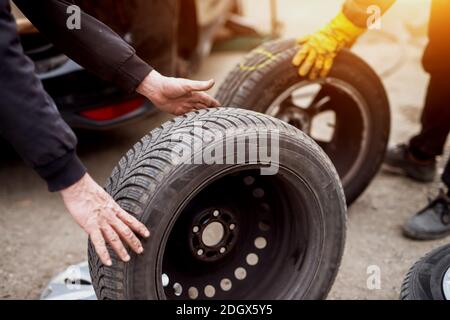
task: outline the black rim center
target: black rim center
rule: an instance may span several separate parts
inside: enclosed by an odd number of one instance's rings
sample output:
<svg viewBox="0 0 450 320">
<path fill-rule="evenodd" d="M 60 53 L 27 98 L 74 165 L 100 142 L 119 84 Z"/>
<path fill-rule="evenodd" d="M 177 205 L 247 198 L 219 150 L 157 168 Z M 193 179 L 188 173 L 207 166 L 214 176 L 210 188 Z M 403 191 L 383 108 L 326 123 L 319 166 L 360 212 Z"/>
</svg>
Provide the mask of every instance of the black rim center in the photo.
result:
<svg viewBox="0 0 450 320">
<path fill-rule="evenodd" d="M 194 220 L 192 224 L 190 242 L 191 253 L 198 259 L 202 261 L 209 262 L 216 261 L 226 256 L 232 249 L 236 241 L 238 232 L 238 224 L 232 213 L 225 209 L 221 208 L 210 208 L 198 215 Z"/>
</svg>

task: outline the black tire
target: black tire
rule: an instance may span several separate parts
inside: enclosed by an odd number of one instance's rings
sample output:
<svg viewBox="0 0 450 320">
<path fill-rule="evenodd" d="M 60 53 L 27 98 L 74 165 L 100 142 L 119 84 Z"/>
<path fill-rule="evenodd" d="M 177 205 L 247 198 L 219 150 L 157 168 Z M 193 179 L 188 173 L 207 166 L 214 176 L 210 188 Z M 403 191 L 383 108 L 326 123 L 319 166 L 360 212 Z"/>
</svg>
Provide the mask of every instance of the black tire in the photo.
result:
<svg viewBox="0 0 450 320">
<path fill-rule="evenodd" d="M 381 167 L 387 147 L 390 131 L 390 109 L 388 99 L 382 83 L 373 70 L 363 61 L 349 51 L 343 51 L 337 58 L 328 79 L 321 82 L 322 88 L 316 97 L 316 103 L 327 96 L 330 100 L 321 107 L 321 111 L 315 111 L 314 115 L 300 108 L 294 108 L 295 112 L 289 115 L 308 117 L 309 125 L 290 123 L 303 130 L 305 126 L 311 127 L 313 118 L 325 111 L 334 111 L 336 118 L 336 125 L 333 137 L 326 143 L 318 142 L 334 163 L 341 177 L 348 204 L 353 203 L 366 189 Z M 292 59 L 299 48 L 292 40 L 279 40 L 266 44 L 250 53 L 228 76 L 218 91 L 217 98 L 225 106 L 248 109 L 263 113 L 269 112 L 270 106 L 286 92 L 298 85 L 310 88 L 314 83 L 298 76 L 297 70 L 292 64 Z M 336 83 L 355 92 L 350 95 L 341 89 L 337 89 Z M 286 115 L 270 114 L 286 121 Z"/>
<path fill-rule="evenodd" d="M 333 283 L 339 267 L 345 241 L 346 215 L 345 198 L 336 172 L 330 160 L 312 140 L 293 127 L 273 118 L 244 110 L 219 108 L 189 114 L 175 119 L 154 130 L 131 149 L 114 170 L 106 189 L 122 207 L 148 226 L 152 234 L 149 240 L 143 241 L 145 251 L 142 257 L 132 256 L 132 261 L 125 265 L 113 254 L 113 267 L 103 266 L 89 243 L 89 263 L 94 288 L 99 299 L 182 299 L 195 298 L 195 290 L 187 287 L 195 287 L 199 299 L 206 298 L 205 287 L 209 284 L 215 288 L 215 296 L 208 291 L 209 299 L 321 299 L 326 297 Z M 245 148 L 247 157 L 251 146 L 248 137 L 261 132 L 272 133 L 279 132 L 280 168 L 277 175 L 265 176 L 258 174 L 264 162 L 244 162 L 232 165 L 216 164 L 188 164 L 189 155 L 184 161 L 173 160 L 173 151 L 194 141 L 202 141 L 201 147 L 197 142 L 195 154 L 236 139 L 247 138 L 238 145 Z M 203 230 L 199 241 L 198 231 L 211 226 L 214 220 L 219 218 L 223 228 L 221 242 L 214 247 L 204 248 Z M 198 135 L 193 129 L 193 122 L 200 123 L 204 130 L 223 133 L 227 138 L 213 141 Z M 262 147 L 261 140 L 257 141 L 258 152 Z M 170 284 L 163 288 L 163 279 Z M 207 251 L 199 252 L 198 245 Z"/>
<path fill-rule="evenodd" d="M 417 301 L 426 300 L 450 300 L 450 245 L 448 245 L 434 250 L 414 265 L 407 275 L 405 280 L 402 286 L 400 298 L 402 300 L 413 300 Z M 447 286 L 444 292 L 444 285 Z"/>
</svg>

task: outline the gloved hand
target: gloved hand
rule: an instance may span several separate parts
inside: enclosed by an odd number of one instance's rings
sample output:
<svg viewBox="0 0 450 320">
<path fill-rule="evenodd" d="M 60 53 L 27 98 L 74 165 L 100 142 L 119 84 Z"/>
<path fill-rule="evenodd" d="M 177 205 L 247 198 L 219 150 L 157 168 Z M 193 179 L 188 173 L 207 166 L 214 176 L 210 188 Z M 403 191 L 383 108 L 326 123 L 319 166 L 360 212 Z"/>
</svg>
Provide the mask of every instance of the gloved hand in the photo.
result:
<svg viewBox="0 0 450 320">
<path fill-rule="evenodd" d="M 309 73 L 309 78 L 314 81 L 318 76 L 326 77 L 331 69 L 335 58 L 340 51 L 346 47 L 351 47 L 358 37 L 364 33 L 366 29 L 361 28 L 355 25 L 342 13 L 332 20 L 329 24 L 314 34 L 296 40 L 302 47 L 294 58 L 292 63 L 299 68 L 299 75 L 305 78 Z"/>
</svg>

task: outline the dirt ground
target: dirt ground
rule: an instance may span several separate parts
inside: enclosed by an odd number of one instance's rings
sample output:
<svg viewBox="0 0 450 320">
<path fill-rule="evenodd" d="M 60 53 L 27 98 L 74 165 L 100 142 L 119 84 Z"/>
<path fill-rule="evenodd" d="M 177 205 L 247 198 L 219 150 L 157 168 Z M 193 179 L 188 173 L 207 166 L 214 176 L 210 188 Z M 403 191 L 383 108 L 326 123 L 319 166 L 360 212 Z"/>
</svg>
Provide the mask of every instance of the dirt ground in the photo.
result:
<svg viewBox="0 0 450 320">
<path fill-rule="evenodd" d="M 67 214 L 58 195 L 47 193 L 44 183 L 14 155 L 12 151 L 3 149 L 0 159 L 0 292 L 0 298 L 12 298 L 37 299 L 50 278 L 70 265 L 86 260 L 86 237 Z M 331 299 L 397 299 L 404 275 L 413 263 L 430 250 L 449 241 L 450 239 L 434 242 L 415 242 L 404 239 L 401 234 L 401 227 L 405 220 L 425 205 L 428 195 L 438 192 L 439 182 L 427 185 L 418 184 L 404 178 L 381 172 L 368 190 L 349 210 L 347 246 L 340 273 L 330 296 Z M 373 33 L 356 45 L 355 50 L 370 62 L 382 75 L 392 105 L 393 121 L 392 143 L 404 142 L 419 129 L 418 123 L 428 79 L 420 64 L 421 55 L 426 41 L 423 25 L 426 21 L 428 12 L 427 2 L 403 0 L 382 20 L 384 32 L 397 37 L 396 41 Z M 96 180 L 103 184 L 114 166 L 131 145 L 159 123 L 165 120 L 168 116 L 158 114 L 136 125 L 105 133 L 93 133 L 80 132 L 80 155 Z M 298 36 L 313 31 L 333 16 L 338 9 L 341 1 L 313 1 L 279 0 L 280 17 L 284 24 L 286 37 Z M 215 78 L 219 84 L 229 70 L 242 58 L 243 53 L 221 53 L 213 54 L 205 63 L 195 78 Z M 247 0 L 246 11 L 263 26 L 268 25 L 264 5 L 252 6 L 255 1 Z M 381 290 L 371 290 L 367 288 L 368 266 L 378 266 L 381 271 Z"/>
</svg>

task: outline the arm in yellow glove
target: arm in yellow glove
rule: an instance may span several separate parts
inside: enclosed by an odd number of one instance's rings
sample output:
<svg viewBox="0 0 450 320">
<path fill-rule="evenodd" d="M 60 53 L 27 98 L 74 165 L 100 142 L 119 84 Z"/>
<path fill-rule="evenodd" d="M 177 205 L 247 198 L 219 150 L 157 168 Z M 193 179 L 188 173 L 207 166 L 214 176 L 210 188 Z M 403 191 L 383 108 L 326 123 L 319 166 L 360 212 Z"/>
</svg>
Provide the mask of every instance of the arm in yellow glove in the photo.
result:
<svg viewBox="0 0 450 320">
<path fill-rule="evenodd" d="M 294 65 L 299 67 L 299 74 L 303 77 L 309 74 L 309 78 L 314 80 L 318 77 L 326 77 L 331 69 L 335 58 L 340 51 L 346 47 L 351 47 L 358 37 L 365 32 L 367 25 L 367 19 L 371 14 L 369 8 L 374 5 L 378 7 L 383 15 L 394 3 L 396 0 L 346 0 L 341 13 L 326 26 L 314 34 L 300 39 L 298 41 L 302 48 L 295 57 L 293 61 Z"/>
<path fill-rule="evenodd" d="M 314 34 L 298 39 L 298 43 L 302 45 L 302 47 L 293 60 L 293 64 L 299 68 L 299 75 L 305 78 L 309 73 L 309 77 L 312 81 L 318 77 L 326 77 L 331 69 L 335 58 L 340 51 L 345 47 L 349 47 L 356 41 L 358 37 L 364 33 L 366 29 L 356 26 L 341 12 L 337 17 L 332 20 L 329 24 Z"/>
</svg>

